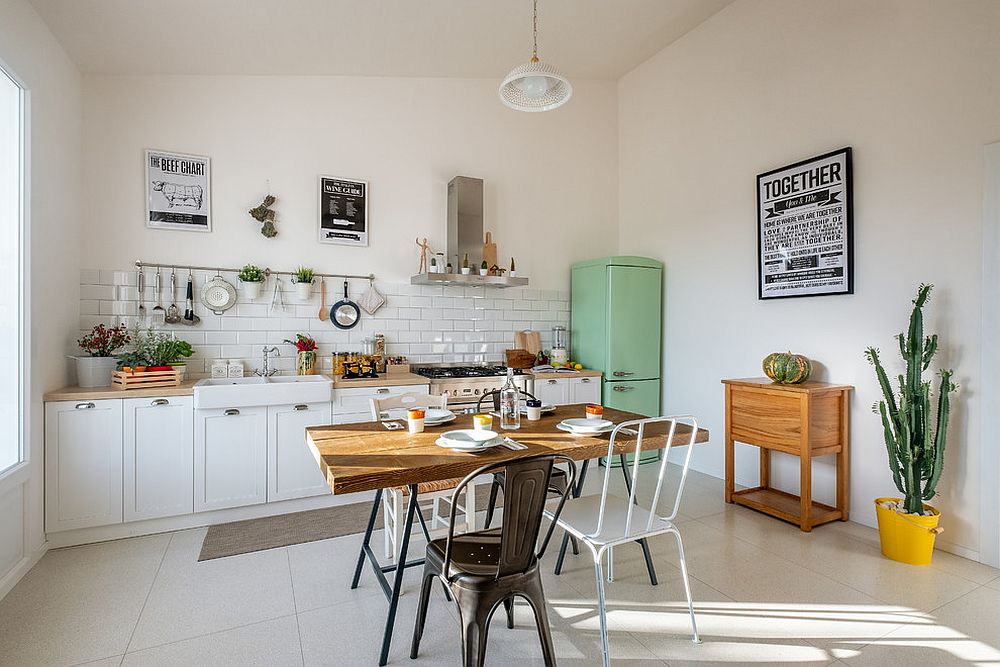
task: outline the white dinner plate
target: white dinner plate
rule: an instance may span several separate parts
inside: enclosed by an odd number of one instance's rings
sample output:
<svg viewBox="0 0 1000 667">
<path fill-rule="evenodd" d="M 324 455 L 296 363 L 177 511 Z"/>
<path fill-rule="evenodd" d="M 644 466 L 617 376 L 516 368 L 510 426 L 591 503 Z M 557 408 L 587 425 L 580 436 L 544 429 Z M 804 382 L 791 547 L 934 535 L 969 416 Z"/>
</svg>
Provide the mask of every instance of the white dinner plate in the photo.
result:
<svg viewBox="0 0 1000 667">
<path fill-rule="evenodd" d="M 480 446 L 464 447 L 456 446 L 445 440 L 438 438 L 435 443 L 440 447 L 449 449 L 453 451 L 474 453 L 488 450 L 500 445 L 504 442 L 502 438 L 499 437 Z"/>
<path fill-rule="evenodd" d="M 612 425 L 600 430 L 591 430 L 587 431 L 574 429 L 561 423 L 555 425 L 557 429 L 574 435 L 585 436 L 600 435 L 609 432 L 615 427 Z"/>
<path fill-rule="evenodd" d="M 446 446 L 457 449 L 478 449 L 491 444 L 498 439 L 499 435 L 495 432 L 491 430 L 460 429 L 444 432 L 439 438 L 446 443 Z"/>
<path fill-rule="evenodd" d="M 444 423 L 455 420 L 455 415 L 449 410 L 434 408 L 427 408 L 425 411 L 425 425 Z M 401 419 L 405 420 L 407 417 L 407 408 L 392 408 L 387 411 L 390 419 Z"/>
<path fill-rule="evenodd" d="M 613 422 L 603 419 L 573 418 L 575 419 L 566 419 L 559 423 L 575 431 L 582 432 L 601 432 L 609 428 L 614 426 Z"/>
</svg>

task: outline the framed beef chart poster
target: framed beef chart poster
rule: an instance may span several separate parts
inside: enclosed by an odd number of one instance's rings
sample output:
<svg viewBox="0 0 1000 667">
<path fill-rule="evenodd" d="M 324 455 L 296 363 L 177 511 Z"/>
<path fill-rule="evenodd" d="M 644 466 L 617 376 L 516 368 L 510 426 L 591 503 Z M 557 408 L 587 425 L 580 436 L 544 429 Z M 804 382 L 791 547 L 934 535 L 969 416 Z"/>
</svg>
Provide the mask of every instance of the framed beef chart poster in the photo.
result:
<svg viewBox="0 0 1000 667">
<path fill-rule="evenodd" d="M 211 232 L 210 159 L 206 157 L 152 150 L 145 150 L 146 226 L 151 228 Z"/>
<path fill-rule="evenodd" d="M 848 147 L 759 175 L 757 179 L 758 229 L 758 271 L 759 299 L 767 299 L 853 293 L 853 252 L 851 148 Z"/>
<path fill-rule="evenodd" d="M 324 176 L 320 176 L 320 190 L 319 239 L 321 243 L 358 246 L 368 246 L 368 237 L 367 182 Z"/>
</svg>

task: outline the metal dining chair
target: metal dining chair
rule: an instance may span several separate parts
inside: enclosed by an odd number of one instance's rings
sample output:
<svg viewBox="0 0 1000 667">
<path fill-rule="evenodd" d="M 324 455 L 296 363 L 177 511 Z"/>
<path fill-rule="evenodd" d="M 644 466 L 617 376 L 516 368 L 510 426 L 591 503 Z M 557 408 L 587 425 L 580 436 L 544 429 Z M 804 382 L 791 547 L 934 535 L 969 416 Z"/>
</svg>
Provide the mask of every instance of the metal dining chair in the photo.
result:
<svg viewBox="0 0 1000 667">
<path fill-rule="evenodd" d="M 388 488 L 383 496 L 384 547 L 386 559 L 394 559 L 401 543 L 408 491 L 406 487 Z M 430 539 L 430 531 L 444 525 L 447 520 L 441 510 L 441 502 L 452 502 L 451 492 L 461 480 L 452 479 L 418 484 L 418 497 L 421 502 L 429 501 L 431 523 L 428 530 L 422 511 L 416 513 L 428 540 Z M 411 392 L 394 396 L 370 399 L 370 407 L 374 421 L 380 422 L 386 418 L 388 410 L 400 408 L 434 408 L 447 409 L 447 395 L 434 395 Z M 462 527 L 466 530 L 476 530 L 475 484 L 467 489 L 462 500 Z"/>
<path fill-rule="evenodd" d="M 446 538 L 433 540 L 427 546 L 423 578 L 410 656 L 416 659 L 425 623 L 432 580 L 439 579 L 450 589 L 461 617 L 463 666 L 480 667 L 484 664 L 490 620 L 501 603 L 506 611 L 508 628 L 513 628 L 513 603 L 516 596 L 526 599 L 534 614 L 546 667 L 556 665 L 539 567 L 539 562 L 550 540 L 555 523 L 551 523 L 536 553 L 536 546 L 555 462 L 567 463 L 570 483 L 550 515 L 558 517 L 575 477 L 576 465 L 569 457 L 557 454 L 546 454 L 486 465 L 464 478 L 455 490 L 455 497 L 477 476 L 504 468 L 508 487 L 507 506 L 501 527 L 455 535 L 455 503 L 452 504 L 452 519 Z"/>
<path fill-rule="evenodd" d="M 606 467 L 601 493 L 572 498 L 545 512 L 547 517 L 590 549 L 594 562 L 604 667 L 610 666 L 602 558 L 615 546 L 667 533 L 674 535 L 678 549 L 679 561 L 692 627 L 694 643 L 700 642 L 698 633 L 681 535 L 674 522 L 678 512 L 692 453 L 698 432 L 697 421 L 692 417 L 659 417 L 626 421 L 617 425 L 611 433 L 607 455 L 609 461 L 615 454 L 616 441 L 630 432 L 635 432 L 634 458 L 627 499 L 608 492 L 612 467 Z M 649 428 L 666 429 L 665 453 L 659 465 L 652 500 L 648 508 L 639 505 L 636 498 L 636 490 L 639 485 L 640 461 L 643 440 Z M 670 513 L 666 516 L 658 515 L 657 510 L 667 470 L 669 450 L 674 446 L 687 446 L 679 482 Z M 683 438 L 683 442 L 675 443 L 678 425 L 690 426 L 690 438 Z"/>
</svg>

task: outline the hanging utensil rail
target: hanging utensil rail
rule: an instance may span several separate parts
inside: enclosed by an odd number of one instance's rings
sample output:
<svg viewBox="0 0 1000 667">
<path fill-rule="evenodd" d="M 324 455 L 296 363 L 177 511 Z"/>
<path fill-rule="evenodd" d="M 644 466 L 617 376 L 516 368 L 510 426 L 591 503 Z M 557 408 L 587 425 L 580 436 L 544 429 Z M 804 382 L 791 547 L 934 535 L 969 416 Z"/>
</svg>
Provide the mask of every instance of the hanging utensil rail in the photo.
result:
<svg viewBox="0 0 1000 667">
<path fill-rule="evenodd" d="M 146 268 L 181 269 L 209 271 L 237 273 L 242 269 L 213 266 L 201 266 L 181 264 L 175 264 L 148 262 L 140 260 L 135 260 L 135 266 L 139 270 Z M 314 272 L 314 277 L 324 277 L 344 279 L 352 279 L 374 281 L 375 277 L 374 274 L 361 275 L 353 274 L 342 274 Z M 295 276 L 297 272 L 291 271 L 276 271 L 266 267 L 263 271 L 265 276 L 280 275 Z"/>
</svg>

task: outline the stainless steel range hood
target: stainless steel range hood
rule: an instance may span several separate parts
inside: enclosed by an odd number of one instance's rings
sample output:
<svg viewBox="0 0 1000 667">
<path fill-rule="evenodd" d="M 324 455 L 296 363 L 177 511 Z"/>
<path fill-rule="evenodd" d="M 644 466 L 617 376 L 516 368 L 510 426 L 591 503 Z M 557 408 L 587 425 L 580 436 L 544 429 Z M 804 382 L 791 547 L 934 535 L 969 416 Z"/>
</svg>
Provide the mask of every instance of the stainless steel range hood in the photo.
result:
<svg viewBox="0 0 1000 667">
<path fill-rule="evenodd" d="M 483 179 L 458 176 L 448 183 L 448 195 L 446 261 L 452 261 L 454 273 L 427 273 L 411 276 L 411 284 L 433 284 L 440 285 L 449 284 L 503 288 L 528 285 L 528 278 L 501 276 L 479 276 L 479 267 L 482 260 L 483 245 L 485 237 L 484 224 Z M 462 275 L 459 270 L 466 253 L 473 268 L 471 275 Z"/>
</svg>

